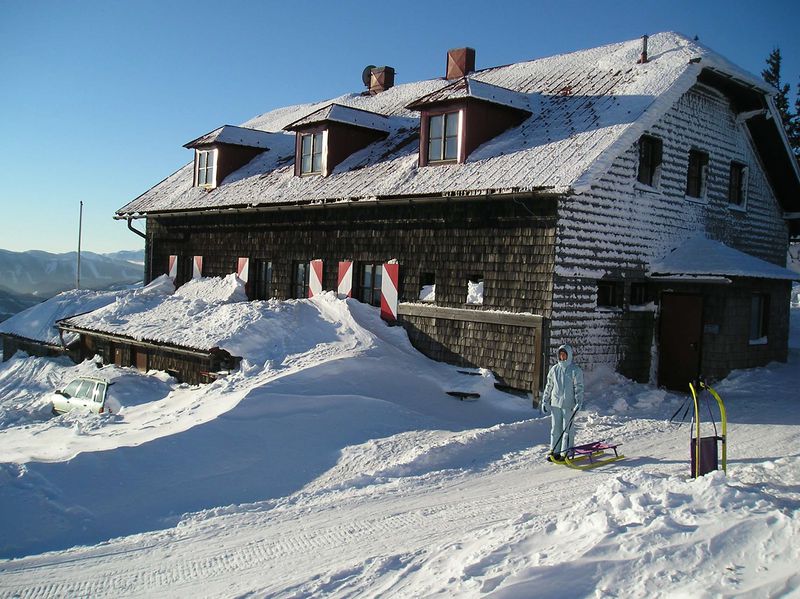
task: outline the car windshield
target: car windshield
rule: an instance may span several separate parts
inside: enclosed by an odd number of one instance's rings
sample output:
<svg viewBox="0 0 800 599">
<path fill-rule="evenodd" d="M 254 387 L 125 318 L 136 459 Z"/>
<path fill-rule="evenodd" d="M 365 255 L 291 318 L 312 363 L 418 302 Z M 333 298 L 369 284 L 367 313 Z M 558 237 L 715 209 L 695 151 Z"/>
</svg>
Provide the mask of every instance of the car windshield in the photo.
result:
<svg viewBox="0 0 800 599">
<path fill-rule="evenodd" d="M 70 382 L 67 386 L 62 392 L 63 396 L 71 397 L 75 396 L 76 393 L 82 382 L 79 378 Z"/>
</svg>

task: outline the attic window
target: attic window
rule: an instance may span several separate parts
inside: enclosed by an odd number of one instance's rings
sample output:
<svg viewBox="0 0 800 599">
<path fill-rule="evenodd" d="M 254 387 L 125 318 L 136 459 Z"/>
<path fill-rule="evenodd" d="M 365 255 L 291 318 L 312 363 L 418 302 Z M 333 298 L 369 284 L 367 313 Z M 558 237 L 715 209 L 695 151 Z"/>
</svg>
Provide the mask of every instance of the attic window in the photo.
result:
<svg viewBox="0 0 800 599">
<path fill-rule="evenodd" d="M 646 135 L 643 135 L 639 141 L 639 166 L 637 178 L 640 183 L 654 188 L 658 186 L 660 176 L 662 157 L 662 141 L 658 138 Z"/>
<path fill-rule="evenodd" d="M 197 187 L 203 187 L 212 188 L 216 186 L 217 149 L 211 149 L 209 150 L 196 150 L 195 171 L 195 183 Z"/>
<path fill-rule="evenodd" d="M 301 134 L 301 174 L 313 174 L 322 172 L 323 140 L 323 132 Z"/>
<path fill-rule="evenodd" d="M 701 198 L 705 197 L 708 165 L 708 153 L 692 149 L 689 153 L 689 159 L 687 175 L 686 196 L 694 198 Z"/>
<path fill-rule="evenodd" d="M 459 124 L 460 112 L 456 111 L 435 115 L 429 116 L 428 133 L 428 146 L 427 159 L 428 163 L 451 161 L 456 161 L 458 158 Z"/>
<path fill-rule="evenodd" d="M 746 165 L 733 161 L 735 162 L 731 162 L 730 171 L 728 199 L 731 204 L 738 207 L 744 207 L 746 196 L 746 191 L 747 169 Z"/>
<path fill-rule="evenodd" d="M 622 308 L 624 295 L 624 283 L 621 281 L 607 280 L 600 280 L 597 284 L 597 304 L 598 308 L 606 308 L 617 309 Z"/>
</svg>

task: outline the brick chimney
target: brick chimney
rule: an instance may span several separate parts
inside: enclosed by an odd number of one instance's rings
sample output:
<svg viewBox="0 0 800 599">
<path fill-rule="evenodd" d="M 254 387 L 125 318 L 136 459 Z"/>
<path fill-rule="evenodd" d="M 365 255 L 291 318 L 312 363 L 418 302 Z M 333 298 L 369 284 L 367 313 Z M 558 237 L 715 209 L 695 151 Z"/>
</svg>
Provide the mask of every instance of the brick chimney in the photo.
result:
<svg viewBox="0 0 800 599">
<path fill-rule="evenodd" d="M 473 48 L 466 47 L 462 48 L 452 49 L 448 51 L 447 56 L 446 77 L 448 80 L 457 79 L 475 71 L 475 51 Z"/>
<path fill-rule="evenodd" d="M 371 68 L 370 75 L 369 94 L 374 95 L 387 90 L 394 86 L 394 78 L 395 72 L 393 67 L 386 66 Z"/>
</svg>

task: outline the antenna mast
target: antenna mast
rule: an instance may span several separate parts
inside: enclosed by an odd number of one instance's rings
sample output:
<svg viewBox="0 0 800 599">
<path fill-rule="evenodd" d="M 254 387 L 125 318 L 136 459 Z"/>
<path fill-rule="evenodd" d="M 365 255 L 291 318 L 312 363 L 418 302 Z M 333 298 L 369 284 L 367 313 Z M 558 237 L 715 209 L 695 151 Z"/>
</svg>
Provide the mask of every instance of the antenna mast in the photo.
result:
<svg viewBox="0 0 800 599">
<path fill-rule="evenodd" d="M 82 226 L 82 218 L 83 202 L 80 200 L 79 223 L 78 248 L 77 253 L 77 270 L 76 285 L 76 289 L 80 289 L 81 258 L 81 248 Z"/>
</svg>

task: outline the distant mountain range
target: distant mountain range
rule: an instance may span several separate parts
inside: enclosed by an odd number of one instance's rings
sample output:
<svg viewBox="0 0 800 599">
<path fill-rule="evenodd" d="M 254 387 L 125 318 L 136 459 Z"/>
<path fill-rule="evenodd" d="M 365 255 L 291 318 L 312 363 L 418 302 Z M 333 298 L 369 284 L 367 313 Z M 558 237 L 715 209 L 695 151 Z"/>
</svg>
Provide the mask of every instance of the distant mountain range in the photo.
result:
<svg viewBox="0 0 800 599">
<path fill-rule="evenodd" d="M 40 251 L 14 252 L 0 249 L 0 321 L 28 307 L 66 290 L 75 288 L 77 267 L 76 252 L 57 254 Z M 138 250 L 101 254 L 81 251 L 81 288 L 102 290 L 122 287 L 142 281 L 144 272 L 144 250 Z"/>
</svg>

